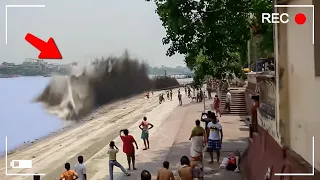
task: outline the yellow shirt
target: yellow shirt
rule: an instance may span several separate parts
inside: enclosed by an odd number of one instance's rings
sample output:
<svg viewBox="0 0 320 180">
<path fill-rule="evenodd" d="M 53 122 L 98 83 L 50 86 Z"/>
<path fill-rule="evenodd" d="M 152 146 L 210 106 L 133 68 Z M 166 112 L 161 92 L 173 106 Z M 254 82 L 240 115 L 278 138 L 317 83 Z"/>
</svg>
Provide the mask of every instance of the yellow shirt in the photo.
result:
<svg viewBox="0 0 320 180">
<path fill-rule="evenodd" d="M 119 151 L 119 149 L 114 149 L 110 148 L 108 151 L 109 156 L 109 160 L 116 160 L 116 155 Z"/>
</svg>

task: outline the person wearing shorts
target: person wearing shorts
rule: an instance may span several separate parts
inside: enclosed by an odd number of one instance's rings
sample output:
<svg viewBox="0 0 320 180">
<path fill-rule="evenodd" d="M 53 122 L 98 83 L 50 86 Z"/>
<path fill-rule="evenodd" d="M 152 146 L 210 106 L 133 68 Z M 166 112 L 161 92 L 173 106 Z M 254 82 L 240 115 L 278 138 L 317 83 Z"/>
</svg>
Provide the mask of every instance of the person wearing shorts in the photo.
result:
<svg viewBox="0 0 320 180">
<path fill-rule="evenodd" d="M 212 121 L 208 123 L 207 127 L 208 133 L 209 131 L 208 142 L 208 146 L 207 150 L 209 154 L 211 159 L 210 163 L 213 163 L 213 151 L 215 151 L 217 155 L 217 162 L 219 162 L 220 158 L 220 153 L 221 145 L 223 137 L 223 133 L 221 124 L 218 121 L 217 123 L 217 119 L 214 115 L 212 118 Z"/>
<path fill-rule="evenodd" d="M 136 146 L 137 151 L 138 150 L 138 146 L 133 136 L 129 135 L 129 133 L 128 129 L 122 129 L 124 130 L 120 130 L 120 137 L 123 142 L 123 152 L 126 154 L 128 163 L 128 170 L 131 170 L 131 160 L 132 162 L 133 170 L 136 170 L 135 165 L 135 150 L 133 144 L 134 142 Z M 121 134 L 123 131 L 124 136 Z"/>
<path fill-rule="evenodd" d="M 144 142 L 144 144 L 145 148 L 142 150 L 146 150 L 150 148 L 149 139 L 149 130 L 153 128 L 154 127 L 151 123 L 147 122 L 147 117 L 143 117 L 143 120 L 139 126 L 139 127 L 142 131 L 141 134 L 141 138 Z"/>
</svg>

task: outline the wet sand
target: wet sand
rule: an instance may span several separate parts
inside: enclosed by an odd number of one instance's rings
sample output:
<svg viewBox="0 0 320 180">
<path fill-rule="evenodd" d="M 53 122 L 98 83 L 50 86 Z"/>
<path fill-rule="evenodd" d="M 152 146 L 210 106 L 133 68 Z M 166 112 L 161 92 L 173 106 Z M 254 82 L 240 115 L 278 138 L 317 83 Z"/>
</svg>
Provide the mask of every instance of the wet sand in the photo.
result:
<svg viewBox="0 0 320 180">
<path fill-rule="evenodd" d="M 108 165 L 106 160 L 101 161 L 99 157 L 108 147 L 108 143 L 118 137 L 120 129 L 129 128 L 139 132 L 138 125 L 143 116 L 154 117 L 154 121 L 160 122 L 165 119 L 173 110 L 177 106 L 177 102 L 167 102 L 159 105 L 157 96 L 160 92 L 156 92 L 148 101 L 142 94 L 129 99 L 116 102 L 99 109 L 98 112 L 84 122 L 72 127 L 65 128 L 58 132 L 35 142 L 27 147 L 18 149 L 11 153 L 8 157 L 8 173 L 13 174 L 19 174 L 26 173 L 30 174 L 37 173 L 46 174 L 42 179 L 52 180 L 58 178 L 60 174 L 64 171 L 64 163 L 68 162 L 74 165 L 77 161 L 77 157 L 80 155 L 84 156 L 88 174 L 90 179 L 95 176 L 99 176 L 99 170 L 103 167 Z M 33 160 L 33 165 L 32 169 L 12 169 L 9 164 L 13 160 Z M 0 179 L 9 180 L 13 180 L 32 179 L 32 176 L 5 176 L 5 166 L 0 166 Z M 4 156 L 0 160 L 1 165 L 6 165 Z M 118 142 L 119 149 L 122 145 Z M 139 143 L 142 150 L 142 143 Z M 140 137 L 135 138 L 139 141 Z M 177 96 L 175 92 L 174 97 Z"/>
</svg>

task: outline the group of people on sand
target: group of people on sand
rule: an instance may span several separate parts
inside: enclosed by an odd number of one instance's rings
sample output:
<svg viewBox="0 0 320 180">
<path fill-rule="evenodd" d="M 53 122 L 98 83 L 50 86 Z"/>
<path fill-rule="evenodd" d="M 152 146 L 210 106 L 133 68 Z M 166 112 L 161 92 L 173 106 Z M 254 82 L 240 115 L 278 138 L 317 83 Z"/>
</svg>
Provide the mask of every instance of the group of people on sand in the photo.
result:
<svg viewBox="0 0 320 180">
<path fill-rule="evenodd" d="M 109 159 L 109 174 L 110 180 L 113 180 L 113 170 L 115 166 L 121 169 L 125 175 L 129 176 L 131 175 L 128 171 L 132 169 L 136 171 L 135 162 L 135 148 L 138 150 L 138 145 L 136 141 L 133 136 L 129 134 L 129 129 L 122 129 L 119 133 L 121 139 L 123 143 L 123 151 L 126 155 L 128 164 L 128 168 L 126 170 L 117 160 L 117 153 L 119 153 L 119 149 L 116 145 L 114 141 L 109 142 L 109 148 L 107 152 Z M 78 156 L 78 163 L 71 170 L 71 164 L 67 162 L 65 165 L 65 170 L 60 176 L 59 180 L 72 180 L 76 179 L 81 180 L 87 180 L 86 167 L 84 164 L 84 160 L 83 156 Z M 143 140 L 145 148 L 142 150 L 147 150 L 150 148 L 149 137 L 149 130 L 155 127 L 151 123 L 147 122 L 147 117 L 143 117 L 143 121 L 138 125 L 141 130 L 141 139 Z M 33 180 L 40 180 L 40 175 L 34 175 Z"/>
<path fill-rule="evenodd" d="M 207 113 L 203 113 L 200 120 L 195 120 L 195 127 L 192 129 L 190 137 L 191 145 L 190 152 L 191 160 L 186 156 L 182 156 L 180 160 L 181 166 L 178 172 L 181 180 L 192 180 L 196 179 L 200 180 L 203 179 L 203 157 L 204 147 L 207 146 L 206 150 L 210 156 L 210 163 L 213 163 L 213 152 L 215 152 L 218 164 L 220 160 L 220 153 L 223 137 L 222 127 L 219 120 L 214 112 L 208 111 Z M 127 158 L 128 167 L 126 170 L 117 160 L 117 154 L 120 151 L 113 140 L 109 144 L 109 148 L 107 153 L 109 157 L 109 174 L 110 180 L 113 180 L 113 170 L 115 166 L 121 169 L 125 175 L 130 176 L 129 170 L 137 170 L 135 162 L 135 149 L 138 150 L 138 145 L 134 137 L 130 135 L 128 129 L 123 129 L 118 133 L 123 143 L 122 149 Z M 87 180 L 86 168 L 84 164 L 84 160 L 83 156 L 78 156 L 78 164 L 74 165 L 74 170 L 71 169 L 70 163 L 65 163 L 65 170 L 67 170 L 60 175 L 60 180 L 71 180 L 76 179 L 83 180 Z M 149 134 L 149 130 L 155 126 L 147 121 L 147 117 L 143 117 L 143 121 L 138 125 L 141 130 L 141 138 L 144 143 L 144 150 L 150 149 Z M 169 162 L 164 160 L 163 167 L 158 171 L 157 180 L 174 180 L 175 178 L 172 171 L 169 170 Z M 151 173 L 144 169 L 141 173 L 141 180 L 151 180 Z M 220 101 L 217 95 L 215 97 L 214 104 L 214 108 L 217 114 L 221 114 L 219 110 Z M 179 104 L 182 105 L 182 101 L 180 89 L 179 88 L 178 93 Z M 34 180 L 40 180 L 40 176 L 34 176 Z M 201 127 L 201 121 L 205 123 L 205 128 Z M 226 96 L 231 100 L 231 97 Z"/>
<path fill-rule="evenodd" d="M 165 102 L 164 94 L 165 96 L 165 94 L 167 95 L 167 99 L 170 100 L 172 100 L 173 94 L 173 93 L 172 89 L 165 91 L 165 93 L 160 93 L 159 96 L 159 104 L 162 104 L 160 103 Z M 180 91 L 180 89 L 178 89 L 178 96 L 179 104 L 181 107 L 182 103 L 182 95 Z"/>
<path fill-rule="evenodd" d="M 131 170 L 131 161 L 132 163 L 132 168 L 133 170 L 137 170 L 135 164 L 135 149 L 139 150 L 138 149 L 138 145 L 136 141 L 133 136 L 129 134 L 129 130 L 127 129 L 121 129 L 119 133 L 121 139 L 123 143 L 123 151 L 126 155 L 127 158 L 128 168 L 127 171 L 116 159 L 116 155 L 119 151 L 118 147 L 115 145 L 114 141 L 110 141 L 110 147 L 108 151 L 109 157 L 109 172 L 110 180 L 113 180 L 113 168 L 114 166 L 118 167 L 122 170 L 125 175 L 130 176 L 130 172 L 129 174 L 128 170 Z M 141 129 L 141 138 L 143 141 L 145 146 L 143 150 L 147 150 L 150 148 L 149 137 L 149 130 L 153 128 L 154 127 L 152 123 L 147 122 L 147 117 L 143 117 L 143 121 L 139 124 L 139 128 Z"/>
<path fill-rule="evenodd" d="M 204 144 L 208 143 L 208 152 L 216 151 L 218 157 L 218 153 L 221 147 L 222 137 L 223 137 L 221 125 L 216 120 L 210 111 L 206 114 L 207 118 L 202 119 L 206 124 L 207 130 L 205 130 L 200 125 L 200 120 L 196 120 L 196 127 L 192 131 L 190 138 L 192 143 L 191 150 L 191 160 L 186 156 L 182 156 L 180 160 L 181 166 L 178 171 L 179 176 L 181 180 L 192 180 L 196 179 L 200 180 L 203 179 L 202 149 Z M 138 145 L 134 137 L 130 135 L 128 129 L 123 129 L 118 132 L 123 143 L 122 149 L 127 158 L 128 167 L 126 170 L 117 160 L 117 154 L 120 150 L 116 145 L 114 141 L 110 141 L 107 153 L 109 157 L 109 174 L 110 180 L 114 180 L 113 174 L 113 170 L 115 166 L 121 169 L 126 176 L 130 176 L 129 170 L 137 170 L 135 162 L 135 151 L 138 150 Z M 72 171 L 70 163 L 66 163 L 65 166 L 66 171 L 61 174 L 60 180 L 71 180 L 76 179 L 83 180 L 87 180 L 86 168 L 84 164 L 83 165 L 84 160 L 82 156 L 78 156 L 78 163 Z M 141 130 L 141 138 L 144 143 L 144 150 L 150 149 L 149 134 L 149 130 L 155 126 L 147 121 L 147 117 L 143 117 L 143 121 L 138 125 Z M 175 178 L 173 172 L 169 168 L 169 161 L 163 161 L 163 168 L 158 169 L 157 180 L 174 180 Z M 151 175 L 149 171 L 143 170 L 141 173 L 141 180 L 151 180 Z M 211 154 L 211 159 L 213 163 L 213 157 Z M 222 134 L 220 139 L 219 132 Z M 216 129 L 218 130 L 218 135 L 215 130 Z M 219 162 L 219 157 L 216 158 Z"/>
</svg>

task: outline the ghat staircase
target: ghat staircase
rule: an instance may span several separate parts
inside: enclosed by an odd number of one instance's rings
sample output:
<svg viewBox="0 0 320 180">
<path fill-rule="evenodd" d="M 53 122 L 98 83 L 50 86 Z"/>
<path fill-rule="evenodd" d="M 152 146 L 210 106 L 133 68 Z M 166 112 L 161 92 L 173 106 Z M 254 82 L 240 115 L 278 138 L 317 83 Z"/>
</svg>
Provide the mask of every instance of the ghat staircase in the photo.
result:
<svg viewBox="0 0 320 180">
<path fill-rule="evenodd" d="M 225 110 L 226 98 L 226 92 L 221 92 L 220 95 L 221 103 L 220 110 L 222 114 L 227 115 L 238 115 L 245 116 L 249 113 L 247 113 L 246 104 L 245 94 L 244 89 L 229 89 L 231 94 L 231 103 L 230 107 L 231 111 L 229 112 Z"/>
</svg>

